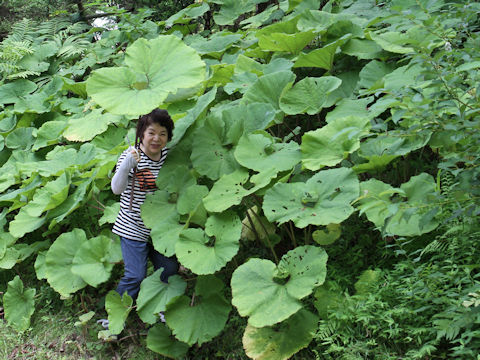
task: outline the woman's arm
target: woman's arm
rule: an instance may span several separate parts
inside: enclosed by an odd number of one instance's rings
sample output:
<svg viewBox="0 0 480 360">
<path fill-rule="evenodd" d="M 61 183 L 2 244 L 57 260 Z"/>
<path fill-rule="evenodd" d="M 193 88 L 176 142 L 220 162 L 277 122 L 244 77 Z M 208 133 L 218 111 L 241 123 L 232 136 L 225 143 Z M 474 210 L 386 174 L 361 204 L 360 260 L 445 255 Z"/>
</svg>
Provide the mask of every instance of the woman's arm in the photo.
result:
<svg viewBox="0 0 480 360">
<path fill-rule="evenodd" d="M 122 193 L 127 188 L 128 180 L 128 175 L 131 169 L 136 167 L 139 160 L 139 156 L 138 151 L 132 148 L 130 152 L 128 150 L 125 157 L 118 167 L 111 181 L 111 188 L 113 193 L 118 195 Z"/>
</svg>

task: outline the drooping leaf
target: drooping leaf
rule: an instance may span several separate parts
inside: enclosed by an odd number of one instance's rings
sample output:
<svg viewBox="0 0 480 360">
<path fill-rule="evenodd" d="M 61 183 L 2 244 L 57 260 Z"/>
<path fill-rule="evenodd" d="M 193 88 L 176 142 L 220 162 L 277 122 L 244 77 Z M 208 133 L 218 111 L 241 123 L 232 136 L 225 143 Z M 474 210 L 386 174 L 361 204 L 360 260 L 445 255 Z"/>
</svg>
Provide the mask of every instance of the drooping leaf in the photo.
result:
<svg viewBox="0 0 480 360">
<path fill-rule="evenodd" d="M 183 359 L 189 349 L 189 345 L 183 342 L 176 340 L 172 334 L 172 333 L 165 324 L 160 323 L 157 324 L 148 331 L 147 340 L 147 347 L 151 350 L 159 354 L 168 358 L 177 359 Z"/>
<path fill-rule="evenodd" d="M 435 183 L 431 175 L 422 172 L 421 174 L 413 177 L 406 183 L 402 184 L 399 189 L 375 179 L 371 179 L 365 182 L 362 182 L 360 186 L 362 197 L 358 202 L 357 207 L 371 221 L 376 225 L 378 229 L 384 229 L 385 233 L 402 236 L 417 236 L 431 231 L 437 227 L 439 223 L 437 219 L 424 217 L 430 209 L 435 207 L 435 202 L 431 201 L 435 198 Z M 402 201 L 397 200 L 393 201 L 390 198 L 395 195 L 400 196 Z M 425 208 L 424 204 L 432 204 L 431 208 Z"/>
<path fill-rule="evenodd" d="M 302 143 L 301 147 L 302 155 L 302 163 L 307 169 L 314 170 L 318 170 L 326 166 L 335 166 L 350 154 L 360 147 L 360 139 L 368 134 L 370 126 L 370 122 L 368 118 L 351 117 L 338 119 L 319 129 L 305 133 L 302 138 Z"/>
<path fill-rule="evenodd" d="M 183 227 L 179 222 L 180 217 L 176 210 L 176 201 L 172 201 L 170 193 L 163 190 L 158 190 L 153 194 L 149 194 L 141 208 L 142 216 L 145 226 L 152 229 L 151 234 L 152 241 L 155 249 L 166 256 L 172 256 L 175 252 L 175 244 Z"/>
<path fill-rule="evenodd" d="M 331 76 L 326 76 L 318 78 L 307 77 L 301 80 L 283 94 L 280 100 L 280 106 L 281 110 L 290 115 L 305 113 L 312 115 L 316 114 L 321 110 L 327 99 L 329 93 L 330 93 L 339 87 L 341 83 L 341 79 Z"/>
<path fill-rule="evenodd" d="M 63 135 L 67 140 L 72 141 L 84 142 L 93 139 L 95 136 L 104 132 L 108 129 L 109 124 L 115 123 L 119 122 L 120 118 L 119 116 L 107 113 L 102 114 L 102 109 L 95 109 L 87 115 L 83 115 L 80 117 L 71 117 L 68 121 L 66 128 L 63 133 Z"/>
<path fill-rule="evenodd" d="M 329 245 L 333 243 L 340 237 L 341 233 L 341 225 L 339 224 L 328 224 L 326 227 L 326 231 L 324 230 L 317 230 L 312 233 L 312 237 L 318 244 L 323 245 Z"/>
<path fill-rule="evenodd" d="M 136 303 L 139 316 L 143 321 L 150 324 L 154 324 L 158 319 L 158 313 L 166 310 L 166 305 L 174 298 L 183 294 L 185 291 L 187 284 L 179 275 L 173 275 L 168 278 L 168 284 L 161 281 L 160 276 L 164 268 L 161 268 L 143 280 L 141 284 L 140 289 Z"/>
<path fill-rule="evenodd" d="M 248 316 L 248 323 L 255 327 L 269 326 L 285 320 L 299 311 L 302 307 L 300 300 L 312 293 L 313 289 L 323 283 L 326 275 L 326 268 L 327 254 L 323 249 L 313 246 L 300 246 L 284 255 L 277 267 L 270 260 L 256 259 L 251 259 L 236 269 L 232 276 L 231 284 L 232 290 L 232 303 L 237 309 L 241 316 Z"/>
<path fill-rule="evenodd" d="M 318 172 L 306 182 L 288 183 L 277 183 L 272 188 L 268 189 L 264 197 L 263 209 L 265 215 L 269 221 L 281 224 L 290 220 L 294 222 L 297 227 L 303 228 L 310 224 L 321 225 L 327 225 L 331 223 L 340 223 L 349 217 L 354 208 L 349 204 L 359 196 L 359 182 L 353 171 L 347 168 L 338 168 Z"/>
<path fill-rule="evenodd" d="M 8 284 L 7 290 L 3 297 L 3 305 L 5 312 L 5 317 L 9 324 L 14 327 L 17 331 L 22 332 L 26 330 L 30 327 L 30 319 L 34 311 L 35 302 L 34 299 L 36 292 L 34 288 L 25 289 L 22 281 L 18 275 L 11 281 Z"/>
<path fill-rule="evenodd" d="M 272 105 L 275 109 L 280 110 L 279 100 L 284 89 L 289 87 L 293 84 L 295 77 L 294 73 L 290 71 L 281 71 L 266 75 L 259 78 L 245 93 L 241 102 L 245 104 L 256 103 L 266 103 Z"/>
<path fill-rule="evenodd" d="M 32 127 L 21 127 L 14 130 L 7 135 L 5 139 L 5 146 L 11 149 L 29 150 L 32 146 L 35 141 L 34 134 L 36 131 L 36 129 Z"/>
<path fill-rule="evenodd" d="M 201 344 L 212 339 L 222 331 L 227 321 L 231 306 L 222 294 L 223 284 L 219 279 L 213 276 L 203 276 L 197 278 L 197 282 L 195 288 L 195 298 L 191 306 L 192 300 L 186 296 L 177 297 L 167 304 L 165 315 L 166 322 L 177 339 L 190 345 L 196 343 Z"/>
<path fill-rule="evenodd" d="M 193 272 L 200 275 L 212 274 L 224 267 L 238 252 L 241 232 L 241 222 L 237 215 L 231 212 L 222 212 L 224 213 L 214 215 L 208 218 L 205 227 L 205 231 L 198 229 L 187 229 L 182 231 L 176 245 L 176 251 L 177 257 L 182 264 Z"/>
<path fill-rule="evenodd" d="M 273 327 L 266 327 L 258 328 L 248 324 L 242 339 L 244 348 L 247 355 L 251 358 L 257 360 L 286 360 L 301 349 L 307 347 L 314 335 L 317 328 L 318 317 L 312 313 L 302 309 L 283 322 Z"/>
<path fill-rule="evenodd" d="M 132 308 L 133 303 L 133 299 L 125 292 L 121 297 L 116 291 L 112 290 L 107 294 L 105 301 L 105 308 L 107 312 L 108 316 L 109 325 L 108 329 L 111 334 L 119 334 L 123 331 L 125 322 Z"/>
</svg>

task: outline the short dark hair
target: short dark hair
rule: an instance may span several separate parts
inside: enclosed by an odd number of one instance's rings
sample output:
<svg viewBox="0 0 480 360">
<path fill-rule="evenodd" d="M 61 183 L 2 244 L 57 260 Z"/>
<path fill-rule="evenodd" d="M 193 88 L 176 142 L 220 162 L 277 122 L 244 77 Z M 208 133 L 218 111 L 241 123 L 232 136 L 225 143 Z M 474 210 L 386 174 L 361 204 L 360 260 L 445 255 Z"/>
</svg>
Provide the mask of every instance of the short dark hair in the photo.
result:
<svg viewBox="0 0 480 360">
<path fill-rule="evenodd" d="M 161 126 L 165 127 L 168 133 L 168 142 L 172 139 L 174 123 L 167 111 L 167 110 L 157 108 L 148 114 L 141 116 L 138 121 L 136 131 L 136 136 L 140 143 L 143 139 L 143 135 L 146 130 L 151 124 L 156 123 Z"/>
</svg>

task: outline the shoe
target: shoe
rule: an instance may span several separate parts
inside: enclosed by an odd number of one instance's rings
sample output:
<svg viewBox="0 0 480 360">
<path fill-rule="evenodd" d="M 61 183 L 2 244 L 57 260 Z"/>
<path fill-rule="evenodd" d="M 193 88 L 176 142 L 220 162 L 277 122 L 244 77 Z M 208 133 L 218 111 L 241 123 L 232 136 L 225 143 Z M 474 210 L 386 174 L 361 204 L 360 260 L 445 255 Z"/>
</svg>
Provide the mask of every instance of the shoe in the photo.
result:
<svg viewBox="0 0 480 360">
<path fill-rule="evenodd" d="M 164 314 L 163 312 L 159 312 L 159 314 L 158 312 L 159 318 L 162 323 L 166 323 Z"/>
<path fill-rule="evenodd" d="M 106 330 L 110 329 L 109 328 L 109 323 L 108 319 L 101 319 L 96 321 L 98 322 L 96 323 L 101 324 L 101 326 Z"/>
</svg>

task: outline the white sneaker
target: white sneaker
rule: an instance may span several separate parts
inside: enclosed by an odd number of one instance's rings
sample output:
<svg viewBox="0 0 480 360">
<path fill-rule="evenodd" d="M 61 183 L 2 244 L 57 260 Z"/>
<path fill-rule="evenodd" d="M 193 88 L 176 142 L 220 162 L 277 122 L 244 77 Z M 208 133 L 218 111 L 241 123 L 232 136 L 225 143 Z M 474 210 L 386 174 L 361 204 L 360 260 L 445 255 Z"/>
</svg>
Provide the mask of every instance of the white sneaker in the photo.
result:
<svg viewBox="0 0 480 360">
<path fill-rule="evenodd" d="M 101 324 L 101 326 L 106 330 L 110 329 L 109 328 L 109 323 L 108 319 L 101 319 L 96 321 L 98 322 L 96 323 Z"/>
</svg>

